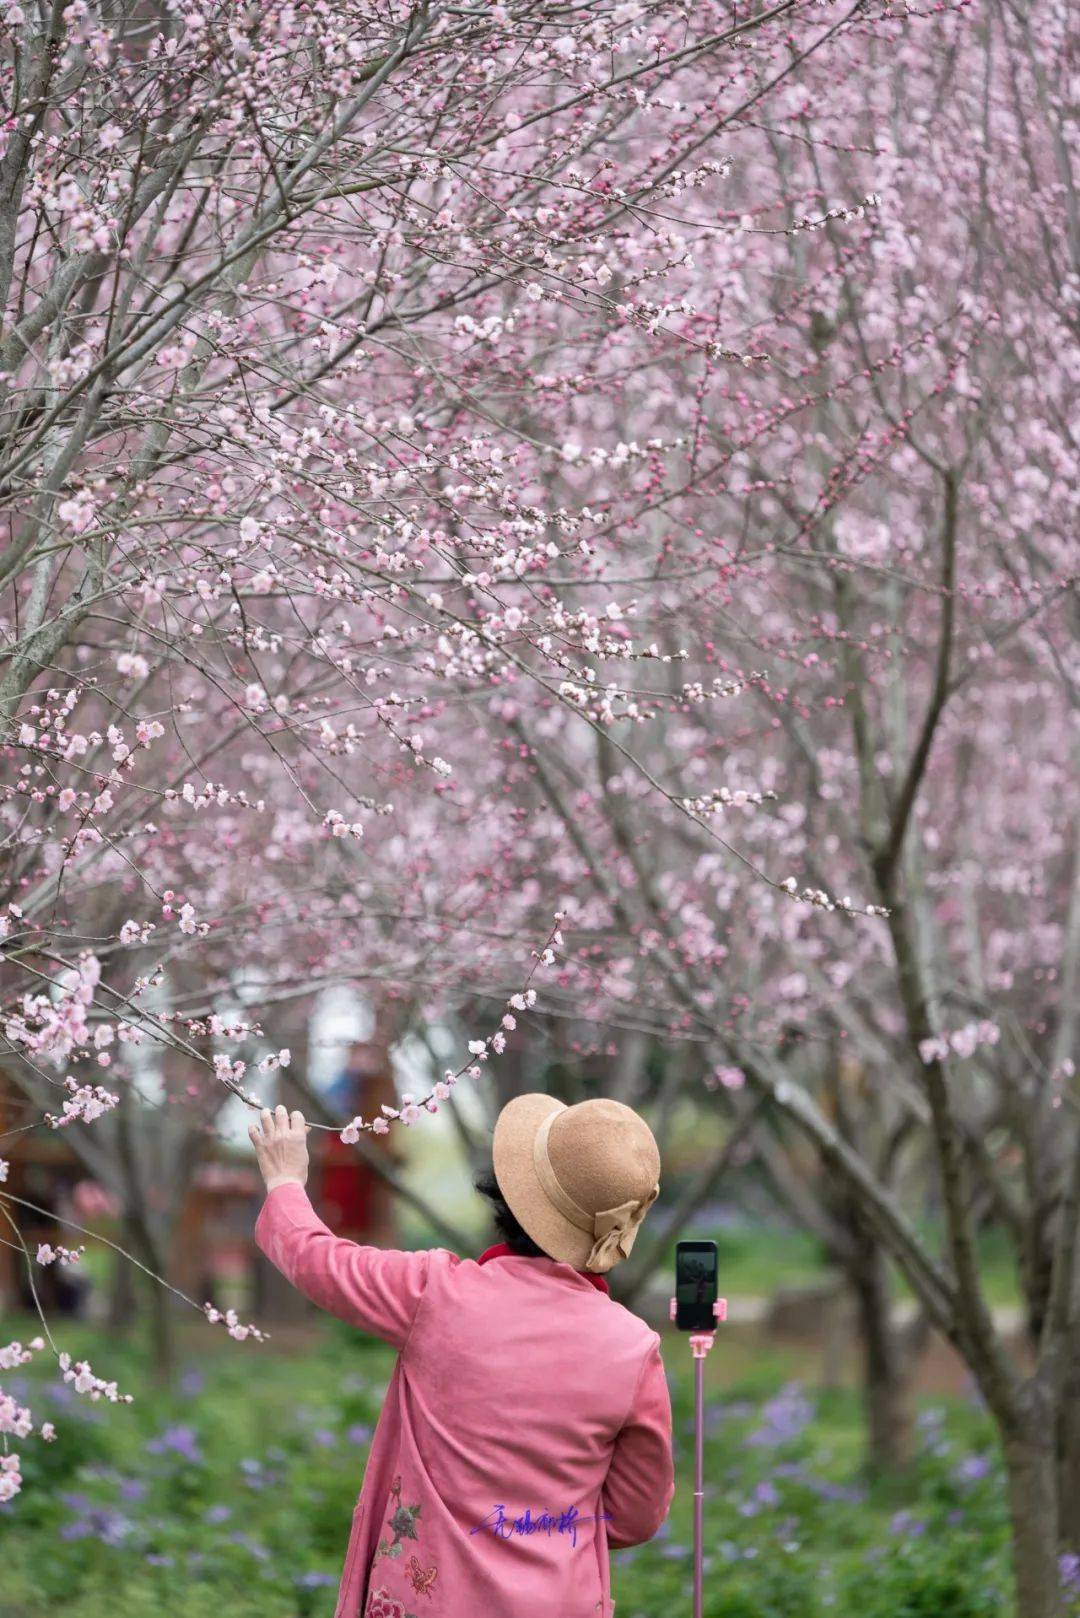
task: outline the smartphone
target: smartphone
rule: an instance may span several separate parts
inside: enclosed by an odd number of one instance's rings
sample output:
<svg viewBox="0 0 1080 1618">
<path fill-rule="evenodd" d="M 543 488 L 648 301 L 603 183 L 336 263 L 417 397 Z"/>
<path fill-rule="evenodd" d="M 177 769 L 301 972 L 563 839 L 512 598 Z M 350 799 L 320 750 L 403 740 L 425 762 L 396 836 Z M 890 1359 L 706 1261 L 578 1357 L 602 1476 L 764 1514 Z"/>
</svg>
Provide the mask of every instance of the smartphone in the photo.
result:
<svg viewBox="0 0 1080 1618">
<path fill-rule="evenodd" d="M 712 1331 L 716 1325 L 713 1308 L 718 1296 L 718 1268 L 716 1243 L 708 1240 L 678 1242 L 676 1252 L 676 1310 L 675 1323 L 678 1329 L 688 1331 Z"/>
</svg>

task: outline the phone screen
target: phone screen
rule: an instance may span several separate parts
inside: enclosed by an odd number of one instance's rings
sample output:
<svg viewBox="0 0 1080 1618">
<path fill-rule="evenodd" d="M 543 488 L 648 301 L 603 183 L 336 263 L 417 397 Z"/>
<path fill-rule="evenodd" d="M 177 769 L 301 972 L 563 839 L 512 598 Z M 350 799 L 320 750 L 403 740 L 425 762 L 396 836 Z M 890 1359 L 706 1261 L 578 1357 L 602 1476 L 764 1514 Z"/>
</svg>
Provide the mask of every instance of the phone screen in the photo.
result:
<svg viewBox="0 0 1080 1618">
<path fill-rule="evenodd" d="M 676 1324 L 679 1329 L 695 1331 L 712 1330 L 715 1324 L 713 1307 L 718 1295 L 717 1245 L 712 1241 L 678 1242 L 676 1254 Z"/>
</svg>

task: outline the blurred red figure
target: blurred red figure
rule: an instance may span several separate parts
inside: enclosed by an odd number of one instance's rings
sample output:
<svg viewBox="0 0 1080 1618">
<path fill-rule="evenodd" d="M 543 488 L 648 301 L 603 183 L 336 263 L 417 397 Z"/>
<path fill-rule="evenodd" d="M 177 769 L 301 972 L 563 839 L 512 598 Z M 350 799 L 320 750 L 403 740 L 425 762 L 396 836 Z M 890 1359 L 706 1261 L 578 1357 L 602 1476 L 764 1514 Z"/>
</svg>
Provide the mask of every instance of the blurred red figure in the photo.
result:
<svg viewBox="0 0 1080 1618">
<path fill-rule="evenodd" d="M 395 1232 L 394 1203 L 388 1186 L 355 1147 L 343 1143 L 336 1133 L 320 1131 L 312 1146 L 313 1201 L 324 1218 L 346 1237 L 384 1243 L 393 1241 Z M 328 1091 L 328 1102 L 336 1116 L 345 1119 L 361 1114 L 368 1119 L 379 1114 L 382 1104 L 396 1105 L 396 1094 L 388 1050 L 381 1043 L 360 1041 L 350 1047 L 343 1070 Z M 365 1140 L 396 1168 L 401 1159 L 400 1149 L 392 1136 L 381 1139 L 365 1136 Z"/>
</svg>

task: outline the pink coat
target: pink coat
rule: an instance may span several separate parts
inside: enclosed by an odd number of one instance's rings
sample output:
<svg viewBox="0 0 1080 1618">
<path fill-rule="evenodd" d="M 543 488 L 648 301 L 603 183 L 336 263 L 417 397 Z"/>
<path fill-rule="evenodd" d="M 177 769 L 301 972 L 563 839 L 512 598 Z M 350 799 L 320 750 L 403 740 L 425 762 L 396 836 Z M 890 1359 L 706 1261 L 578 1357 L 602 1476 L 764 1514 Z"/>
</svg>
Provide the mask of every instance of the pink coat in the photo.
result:
<svg viewBox="0 0 1080 1618">
<path fill-rule="evenodd" d="M 665 1519 L 674 1493 L 670 1403 L 657 1333 L 608 1296 L 603 1281 L 555 1260 L 514 1256 L 500 1245 L 476 1260 L 463 1260 L 449 1250 L 386 1251 L 337 1238 L 319 1219 L 300 1185 L 285 1183 L 268 1194 L 256 1224 L 255 1240 L 271 1262 L 318 1305 L 399 1350 L 353 1519 L 334 1618 L 612 1618 L 608 1550 L 648 1541 Z"/>
</svg>

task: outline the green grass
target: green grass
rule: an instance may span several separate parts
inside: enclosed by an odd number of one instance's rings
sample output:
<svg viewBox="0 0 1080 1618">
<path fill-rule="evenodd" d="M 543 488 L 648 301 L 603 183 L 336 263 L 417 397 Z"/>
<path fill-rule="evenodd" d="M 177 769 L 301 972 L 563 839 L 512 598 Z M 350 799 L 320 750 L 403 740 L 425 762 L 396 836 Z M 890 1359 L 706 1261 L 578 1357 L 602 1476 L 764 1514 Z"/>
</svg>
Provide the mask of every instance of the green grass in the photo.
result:
<svg viewBox="0 0 1080 1618">
<path fill-rule="evenodd" d="M 391 1351 L 332 1325 L 291 1357 L 272 1344 L 237 1344 L 209 1327 L 184 1336 L 187 1379 L 166 1396 L 148 1383 L 138 1344 L 110 1341 L 84 1327 L 63 1327 L 63 1345 L 138 1397 L 129 1407 L 56 1402 L 54 1377 L 32 1368 L 2 1374 L 3 1385 L 59 1429 L 55 1445 L 23 1440 L 24 1492 L 0 1514 L 3 1618 L 161 1618 L 330 1618 L 351 1512 L 362 1479 L 367 1443 L 392 1366 Z M 989 1423 L 966 1403 L 939 1401 L 921 1411 L 916 1462 L 904 1483 L 867 1487 L 861 1477 L 862 1439 L 856 1395 L 796 1385 L 797 1358 L 721 1338 L 707 1362 L 708 1408 L 706 1529 L 708 1618 L 985 1618 L 1009 1612 L 1001 1479 Z M 692 1387 L 686 1341 L 672 1339 L 665 1353 L 673 1390 L 679 1485 L 670 1520 L 652 1544 L 612 1556 L 617 1618 L 662 1618 L 690 1611 Z M 5 1335 L 33 1336 L 33 1323 L 19 1320 Z"/>
</svg>

